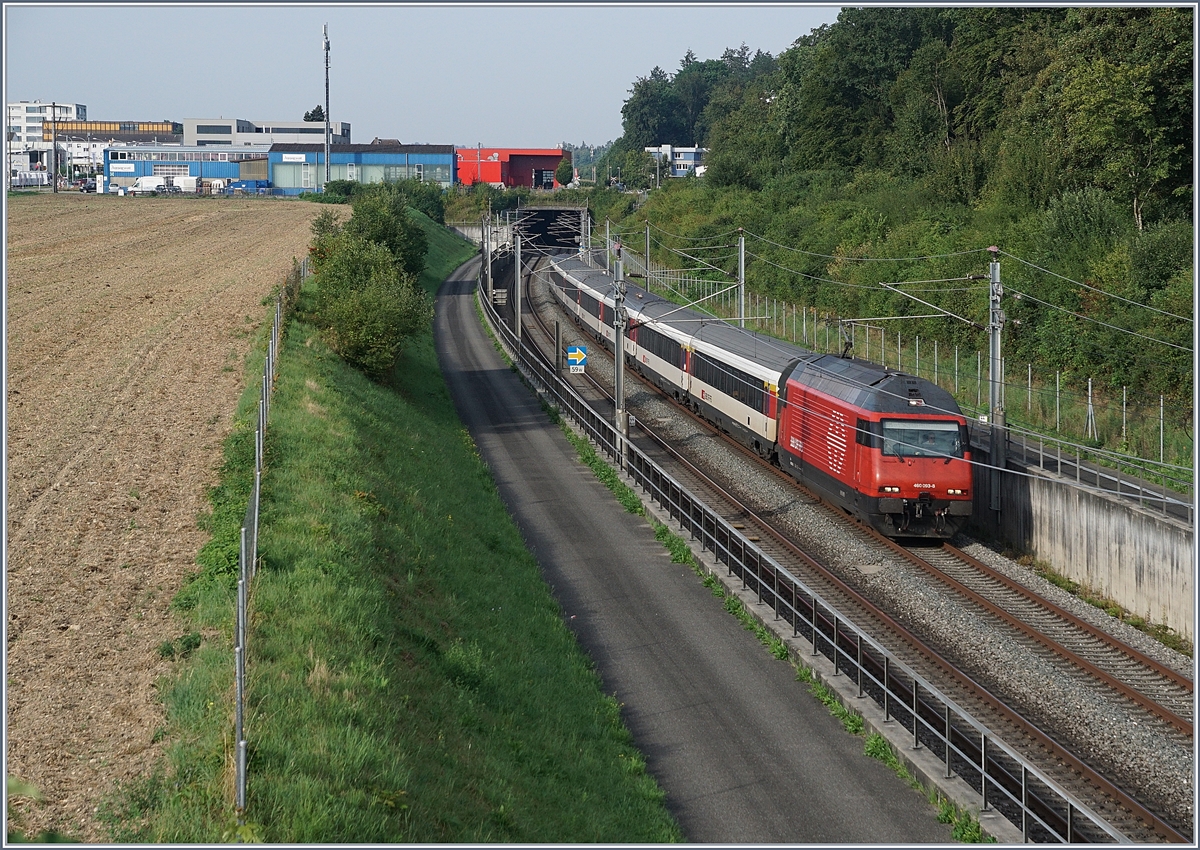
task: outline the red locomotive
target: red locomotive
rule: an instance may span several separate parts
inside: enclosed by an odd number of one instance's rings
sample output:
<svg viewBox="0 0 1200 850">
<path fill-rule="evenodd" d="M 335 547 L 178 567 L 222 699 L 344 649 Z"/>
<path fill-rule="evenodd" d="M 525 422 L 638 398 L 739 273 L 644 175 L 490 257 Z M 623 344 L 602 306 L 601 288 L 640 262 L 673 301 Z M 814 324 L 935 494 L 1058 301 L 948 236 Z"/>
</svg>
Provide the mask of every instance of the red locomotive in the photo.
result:
<svg viewBox="0 0 1200 850">
<path fill-rule="evenodd" d="M 624 351 L 629 364 L 668 394 L 786 471 L 806 486 L 888 536 L 951 538 L 972 511 L 972 475 L 967 424 L 951 394 L 928 381 L 862 360 L 818 353 L 769 337 L 758 335 L 671 302 L 630 285 L 625 302 L 631 324 Z M 610 350 L 614 341 L 612 278 L 576 260 L 559 258 L 553 261 L 556 298 Z"/>
</svg>

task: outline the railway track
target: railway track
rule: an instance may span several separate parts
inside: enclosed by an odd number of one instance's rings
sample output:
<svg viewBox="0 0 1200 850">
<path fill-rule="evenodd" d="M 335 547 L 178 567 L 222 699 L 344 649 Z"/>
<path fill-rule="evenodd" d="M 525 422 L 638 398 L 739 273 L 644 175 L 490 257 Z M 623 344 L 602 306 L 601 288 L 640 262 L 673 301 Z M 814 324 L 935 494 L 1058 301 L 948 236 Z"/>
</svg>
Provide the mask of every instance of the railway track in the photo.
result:
<svg viewBox="0 0 1200 850">
<path fill-rule="evenodd" d="M 1193 680 L 1139 651 L 1092 624 L 1039 596 L 1013 579 L 948 543 L 938 547 L 900 547 L 890 541 L 883 541 L 899 550 L 914 563 L 986 611 L 999 613 L 1005 621 L 1049 650 L 1070 661 L 1132 702 L 1188 737 L 1193 736 L 1194 696 Z"/>
<path fill-rule="evenodd" d="M 888 609 L 888 600 L 875 599 L 839 576 L 839 570 L 801 550 L 778 525 L 738 499 L 729 482 L 718 482 L 644 425 L 653 415 L 635 415 L 638 433 L 630 436 L 640 449 L 666 468 L 786 570 L 813 589 L 813 593 L 875 635 L 893 653 L 975 717 L 1133 841 L 1188 841 L 1191 823 L 1177 826 L 1113 780 L 1075 755 L 1046 713 L 1030 712 L 1028 706 L 1012 705 L 1003 693 L 992 693 L 985 677 L 958 658 L 954 647 Z M 1073 679 L 1088 677 L 1098 698 L 1120 698 L 1141 723 L 1156 724 L 1190 750 L 1192 681 L 1044 599 L 954 547 L 901 547 L 834 509 L 826 509 L 841 518 L 845 534 L 862 539 L 921 570 L 954 596 L 954 605 L 969 606 L 1013 641 L 1023 641 Z M 950 769 L 969 782 L 976 781 L 980 763 L 988 763 L 988 753 L 973 753 L 966 735 L 961 736 L 961 753 L 952 753 Z M 541 315 L 547 299 L 533 295 L 528 299 L 538 323 L 524 323 L 531 346 L 543 351 L 555 342 Z M 835 621 L 823 621 L 815 642 L 832 642 L 846 658 L 858 651 Z M 922 704 L 919 688 L 914 687 L 892 707 L 898 715 L 911 712 L 937 720 L 938 706 Z M 597 408 L 611 413 L 613 402 L 601 385 L 572 376 L 572 384 Z M 687 414 L 711 437 L 716 430 L 676 404 L 674 412 Z M 1105 840 L 1105 836 L 1077 832 L 1075 840 Z M 728 444 L 758 463 L 762 460 L 735 442 Z M 790 477 L 764 463 L 763 468 L 795 485 Z M 812 630 L 794 623 L 797 632 L 813 641 Z M 988 771 L 1004 775 L 1004 765 L 988 766 Z M 807 501 L 813 507 L 821 500 L 809 495 Z"/>
</svg>

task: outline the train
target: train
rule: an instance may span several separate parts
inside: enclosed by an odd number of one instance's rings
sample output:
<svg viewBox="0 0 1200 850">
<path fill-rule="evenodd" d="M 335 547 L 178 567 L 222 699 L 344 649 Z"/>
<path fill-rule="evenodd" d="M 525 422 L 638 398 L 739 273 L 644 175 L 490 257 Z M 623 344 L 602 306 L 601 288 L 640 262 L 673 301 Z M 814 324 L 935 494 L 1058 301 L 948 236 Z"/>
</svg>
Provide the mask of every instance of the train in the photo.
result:
<svg viewBox="0 0 1200 850">
<path fill-rule="evenodd" d="M 928 380 L 858 358 L 817 352 L 754 332 L 673 302 L 628 283 L 624 302 L 628 319 L 624 349 L 627 365 L 671 397 L 797 480 L 800 484 L 890 538 L 951 539 L 972 514 L 971 448 L 966 420 L 951 394 Z M 576 322 L 610 350 L 614 350 L 614 277 L 571 256 L 552 257 L 549 277 L 555 297 Z"/>
</svg>

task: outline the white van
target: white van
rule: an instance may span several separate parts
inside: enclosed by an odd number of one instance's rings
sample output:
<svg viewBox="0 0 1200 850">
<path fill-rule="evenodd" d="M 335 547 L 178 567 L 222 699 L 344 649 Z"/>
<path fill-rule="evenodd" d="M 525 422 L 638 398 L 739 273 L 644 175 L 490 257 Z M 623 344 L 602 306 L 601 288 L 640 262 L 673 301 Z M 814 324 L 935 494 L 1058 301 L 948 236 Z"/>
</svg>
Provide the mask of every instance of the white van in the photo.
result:
<svg viewBox="0 0 1200 850">
<path fill-rule="evenodd" d="M 162 176 L 141 176 L 136 179 L 132 187 L 129 188 L 129 193 L 136 195 L 159 191 L 166 183 L 166 179 Z"/>
</svg>

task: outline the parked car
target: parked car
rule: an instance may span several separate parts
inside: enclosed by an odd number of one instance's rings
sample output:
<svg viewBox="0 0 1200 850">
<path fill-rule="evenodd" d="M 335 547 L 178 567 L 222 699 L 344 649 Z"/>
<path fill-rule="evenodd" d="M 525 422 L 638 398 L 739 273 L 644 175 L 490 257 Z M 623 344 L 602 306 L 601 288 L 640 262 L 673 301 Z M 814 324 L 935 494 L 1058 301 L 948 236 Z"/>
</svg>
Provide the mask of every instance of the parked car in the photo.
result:
<svg viewBox="0 0 1200 850">
<path fill-rule="evenodd" d="M 182 194 L 182 188 L 172 184 L 165 184 L 160 186 L 159 186 L 157 191 L 161 194 Z"/>
<path fill-rule="evenodd" d="M 97 185 L 95 179 L 89 179 L 84 181 L 83 180 L 78 190 L 82 193 L 93 193 L 97 191 Z"/>
</svg>

